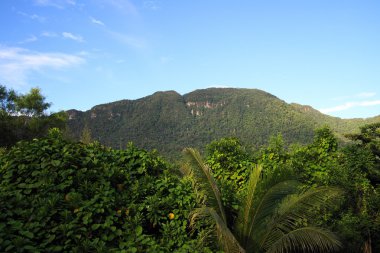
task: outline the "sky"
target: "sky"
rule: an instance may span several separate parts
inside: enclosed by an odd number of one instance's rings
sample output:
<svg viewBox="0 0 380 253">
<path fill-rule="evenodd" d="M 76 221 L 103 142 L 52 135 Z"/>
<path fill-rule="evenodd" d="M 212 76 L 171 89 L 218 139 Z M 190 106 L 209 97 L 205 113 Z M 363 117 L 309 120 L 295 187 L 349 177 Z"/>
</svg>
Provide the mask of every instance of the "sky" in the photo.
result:
<svg viewBox="0 0 380 253">
<path fill-rule="evenodd" d="M 150 95 L 157 91 L 174 90 L 183 95 L 194 90 L 212 87 L 256 88 L 270 93 L 287 102 L 309 105 L 327 114 L 343 118 L 371 117 L 380 114 L 380 1 L 374 0 L 162 0 L 0 0 L 0 84 L 24 94 L 34 87 L 39 87 L 47 100 L 52 103 L 51 111 L 74 109 L 87 110 L 96 105 L 124 99 L 136 99 Z"/>
</svg>

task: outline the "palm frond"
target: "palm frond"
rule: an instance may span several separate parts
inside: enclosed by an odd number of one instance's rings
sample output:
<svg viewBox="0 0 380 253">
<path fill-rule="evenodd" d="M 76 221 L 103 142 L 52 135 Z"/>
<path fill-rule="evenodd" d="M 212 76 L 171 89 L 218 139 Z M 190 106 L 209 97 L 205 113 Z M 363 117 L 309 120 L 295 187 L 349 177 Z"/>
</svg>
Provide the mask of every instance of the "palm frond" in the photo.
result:
<svg viewBox="0 0 380 253">
<path fill-rule="evenodd" d="M 206 206 L 201 207 L 193 209 L 190 214 L 189 217 L 189 226 L 191 234 L 197 233 L 199 228 L 199 227 L 195 226 L 200 223 L 197 222 L 201 221 L 201 223 L 207 227 L 208 226 L 215 223 L 215 222 L 208 211 Z M 207 244 L 210 241 L 215 241 L 215 230 L 213 229 L 209 229 L 205 228 L 207 229 L 202 229 L 202 231 L 203 235 L 199 236 L 198 237 L 198 244 L 203 245 Z"/>
<path fill-rule="evenodd" d="M 296 252 L 300 251 L 305 252 L 333 252 L 339 250 L 342 246 L 342 245 L 336 235 L 329 231 L 314 227 L 304 227 L 292 231 L 282 236 L 281 239 L 270 245 L 266 252 L 271 253 L 279 253 Z"/>
<path fill-rule="evenodd" d="M 298 223 L 302 220 L 310 220 L 313 218 L 315 210 L 320 207 L 329 207 L 337 197 L 341 195 L 342 190 L 332 187 L 320 187 L 307 190 L 307 191 L 300 194 L 294 194 L 283 200 L 279 206 L 277 213 L 268 224 L 266 233 L 260 240 L 261 247 L 266 248 L 282 238 L 284 234 L 297 229 L 301 225 Z"/>
<path fill-rule="evenodd" d="M 261 237 L 265 234 L 267 227 L 267 222 L 275 213 L 279 204 L 284 199 L 290 194 L 294 194 L 297 190 L 300 184 L 297 180 L 288 180 L 287 181 L 279 182 L 267 190 L 262 197 L 256 199 L 256 201 L 251 203 L 250 214 L 247 219 L 238 219 L 239 225 L 239 238 L 242 243 L 243 247 L 247 249 L 252 248 L 260 242 Z M 248 196 L 247 196 L 247 198 L 253 198 Z"/>
<path fill-rule="evenodd" d="M 210 168 L 205 165 L 199 153 L 196 149 L 190 148 L 185 148 L 183 152 L 187 162 L 184 166 L 184 171 L 188 171 L 186 172 L 189 173 L 205 192 L 207 197 L 207 205 L 215 210 L 226 224 L 226 218 L 224 210 L 221 199 L 220 192 L 217 186 L 216 182 L 211 173 Z"/>
<path fill-rule="evenodd" d="M 312 188 L 300 194 L 290 196 L 282 202 L 278 211 L 278 221 L 289 219 L 297 219 L 302 218 L 307 219 L 311 219 L 316 209 L 320 207 L 331 207 L 337 197 L 341 196 L 343 192 L 341 189 L 334 187 L 328 187 L 324 187 Z"/>
<path fill-rule="evenodd" d="M 253 226 L 267 220 L 268 217 L 272 217 L 275 213 L 279 204 L 290 195 L 296 193 L 300 184 L 300 182 L 293 180 L 286 181 L 280 182 L 270 188 L 264 195 L 260 200 L 257 206 L 255 214 L 253 221 Z"/>
<path fill-rule="evenodd" d="M 243 244 L 247 244 L 247 238 L 251 238 L 252 227 L 250 226 L 252 219 L 254 216 L 254 203 L 255 197 L 256 187 L 260 179 L 262 167 L 258 165 L 253 168 L 253 169 L 250 175 L 247 185 L 247 195 L 245 199 L 242 204 L 243 208 L 240 211 L 237 220 L 237 230 L 238 236 Z"/>
<path fill-rule="evenodd" d="M 195 223 L 199 220 L 210 219 L 214 222 L 216 230 L 216 234 L 219 244 L 224 252 L 229 253 L 245 253 L 245 251 L 240 245 L 233 234 L 227 226 L 226 224 L 216 211 L 212 208 L 204 206 L 200 208 L 195 209 L 191 214 L 190 219 L 190 227 L 193 228 Z"/>
</svg>

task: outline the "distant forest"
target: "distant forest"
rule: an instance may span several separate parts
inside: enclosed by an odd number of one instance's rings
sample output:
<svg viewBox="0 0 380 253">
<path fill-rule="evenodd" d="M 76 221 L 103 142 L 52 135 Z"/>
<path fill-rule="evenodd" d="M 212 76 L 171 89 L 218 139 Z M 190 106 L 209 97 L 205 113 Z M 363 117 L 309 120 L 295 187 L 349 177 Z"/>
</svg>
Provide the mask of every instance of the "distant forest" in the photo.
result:
<svg viewBox="0 0 380 253">
<path fill-rule="evenodd" d="M 150 96 L 135 100 L 124 100 L 96 106 L 85 112 L 74 110 L 68 110 L 68 130 L 74 139 L 79 139 L 84 129 L 91 131 L 92 138 L 107 146 L 115 148 L 124 148 L 130 141 L 139 147 L 150 150 L 156 149 L 162 154 L 171 158 L 179 158 L 183 148 L 189 146 L 204 150 L 205 145 L 213 140 L 225 137 L 235 137 L 241 140 L 245 146 L 256 149 L 268 144 L 270 136 L 281 134 L 286 145 L 294 143 L 305 144 L 310 143 L 313 139 L 315 129 L 325 126 L 329 126 L 342 144 L 349 140 L 343 136 L 346 134 L 359 132 L 359 127 L 368 124 L 380 122 L 380 116 L 366 119 L 342 119 L 325 115 L 310 107 L 296 104 L 288 104 L 274 96 L 261 90 L 251 89 L 210 88 L 203 90 L 197 90 L 182 96 L 174 91 L 158 92 Z"/>
</svg>

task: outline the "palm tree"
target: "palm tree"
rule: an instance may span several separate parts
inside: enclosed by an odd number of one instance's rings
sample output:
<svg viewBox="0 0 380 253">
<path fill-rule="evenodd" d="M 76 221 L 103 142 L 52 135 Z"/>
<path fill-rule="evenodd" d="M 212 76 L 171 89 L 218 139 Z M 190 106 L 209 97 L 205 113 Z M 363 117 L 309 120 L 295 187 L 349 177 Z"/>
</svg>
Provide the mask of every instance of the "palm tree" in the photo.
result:
<svg viewBox="0 0 380 253">
<path fill-rule="evenodd" d="M 278 176 L 268 180 L 263 180 L 261 165 L 257 166 L 252 170 L 247 187 L 247 193 L 233 228 L 227 227 L 227 221 L 219 190 L 209 168 L 204 163 L 198 151 L 187 147 L 183 152 L 187 162 L 183 166 L 183 172 L 193 178 L 198 191 L 203 191 L 206 197 L 201 207 L 194 210 L 191 216 L 190 223 L 192 227 L 199 219 L 212 218 L 220 247 L 226 252 L 330 252 L 338 250 L 341 246 L 340 240 L 331 232 L 314 226 L 303 225 L 308 220 L 315 218 L 315 210 L 321 207 L 330 205 L 335 198 L 341 194 L 341 190 L 330 187 L 320 187 L 307 190 L 299 193 L 300 184 L 297 180 L 288 179 L 284 176 Z"/>
</svg>

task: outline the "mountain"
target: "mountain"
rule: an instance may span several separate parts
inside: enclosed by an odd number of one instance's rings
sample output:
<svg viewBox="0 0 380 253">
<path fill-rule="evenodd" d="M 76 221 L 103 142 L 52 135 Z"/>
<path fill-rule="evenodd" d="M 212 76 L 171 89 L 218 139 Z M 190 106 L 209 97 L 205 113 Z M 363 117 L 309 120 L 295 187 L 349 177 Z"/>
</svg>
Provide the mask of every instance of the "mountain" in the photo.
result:
<svg viewBox="0 0 380 253">
<path fill-rule="evenodd" d="M 380 121 L 380 116 L 367 119 L 342 119 L 325 115 L 309 106 L 305 106 L 297 104 L 289 104 L 266 92 L 254 89 L 211 88 L 209 89 L 196 90 L 182 96 L 175 91 L 157 92 L 152 95 L 136 100 L 124 100 L 95 106 L 91 110 L 84 112 L 73 110 L 67 111 L 69 117 L 68 126 L 74 138 L 79 138 L 85 126 L 90 128 L 93 139 L 98 140 L 103 144 L 117 148 L 123 147 L 131 141 L 138 146 L 147 149 L 156 149 L 161 153 L 172 157 L 178 155 L 183 148 L 189 146 L 201 148 L 213 140 L 223 137 L 238 137 L 244 144 L 255 147 L 265 144 L 272 135 L 282 134 L 286 143 L 307 143 L 312 140 L 314 129 L 323 125 L 328 125 L 341 137 L 346 133 L 356 132 L 361 125 Z"/>
</svg>

